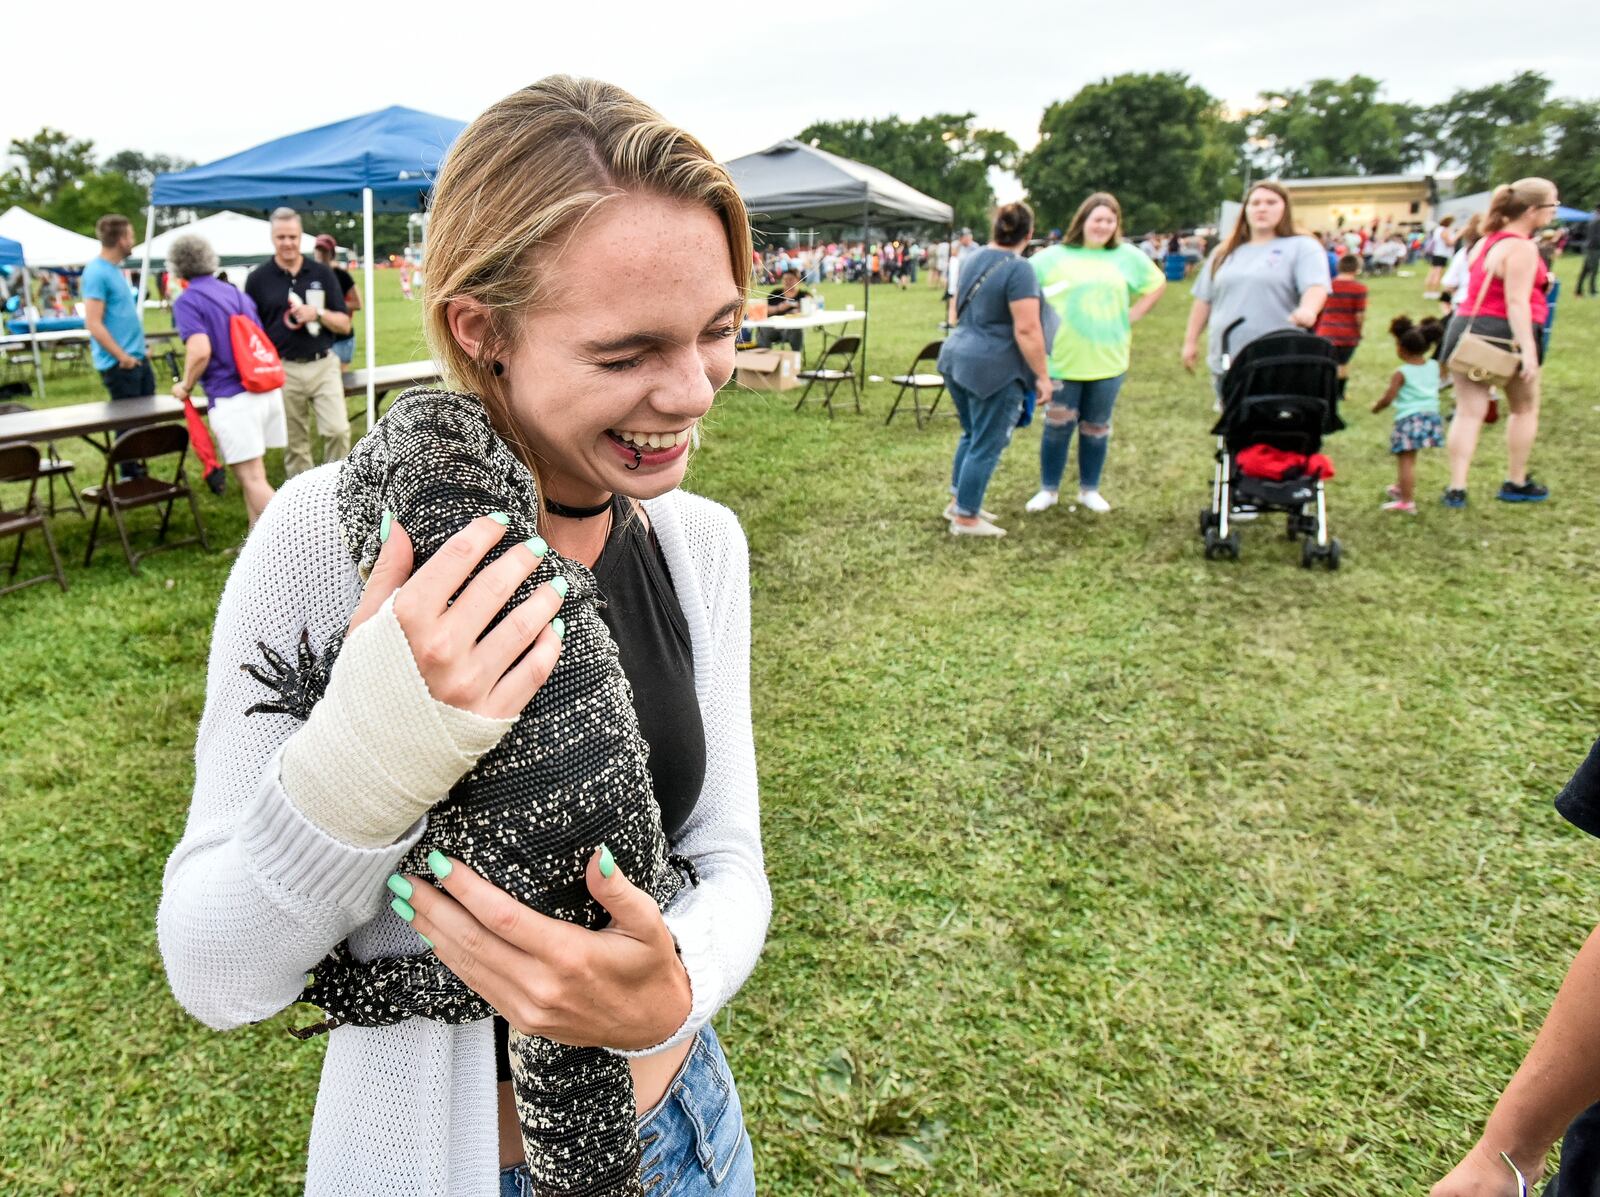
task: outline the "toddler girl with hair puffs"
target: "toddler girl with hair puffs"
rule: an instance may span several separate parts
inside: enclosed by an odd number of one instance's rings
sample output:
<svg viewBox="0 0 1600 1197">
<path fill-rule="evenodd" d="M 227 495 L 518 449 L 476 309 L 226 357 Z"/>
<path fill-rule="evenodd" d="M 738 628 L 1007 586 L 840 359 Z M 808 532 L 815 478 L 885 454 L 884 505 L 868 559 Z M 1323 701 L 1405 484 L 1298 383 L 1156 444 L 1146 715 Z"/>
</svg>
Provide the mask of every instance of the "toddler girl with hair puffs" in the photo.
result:
<svg viewBox="0 0 1600 1197">
<path fill-rule="evenodd" d="M 1398 462 L 1398 481 L 1387 489 L 1389 498 L 1382 510 L 1415 514 L 1415 475 L 1418 452 L 1425 448 L 1441 448 L 1445 442 L 1439 402 L 1441 364 L 1431 356 L 1443 339 L 1444 329 L 1440 321 L 1429 316 L 1418 324 L 1402 314 L 1392 321 L 1390 328 L 1401 364 L 1392 376 L 1385 394 L 1372 406 L 1374 414 L 1393 404 L 1395 417 L 1389 445 Z"/>
</svg>

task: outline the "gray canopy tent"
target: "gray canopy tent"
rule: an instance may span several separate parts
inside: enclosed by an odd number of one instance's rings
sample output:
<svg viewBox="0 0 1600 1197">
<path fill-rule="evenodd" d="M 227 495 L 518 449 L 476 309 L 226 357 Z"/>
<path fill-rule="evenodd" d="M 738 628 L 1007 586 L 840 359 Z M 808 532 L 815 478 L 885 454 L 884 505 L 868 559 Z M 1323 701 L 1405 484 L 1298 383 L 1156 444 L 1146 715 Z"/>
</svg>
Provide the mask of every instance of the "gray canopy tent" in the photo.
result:
<svg viewBox="0 0 1600 1197">
<path fill-rule="evenodd" d="M 870 243 L 871 222 L 893 220 L 950 228 L 953 223 L 953 209 L 882 171 L 792 139 L 785 139 L 765 149 L 725 163 L 755 224 L 778 224 L 801 220 L 845 224 L 861 223 L 864 247 Z M 864 312 L 870 309 L 870 269 L 863 270 Z M 867 325 L 863 324 L 861 360 L 865 374 Z"/>
</svg>

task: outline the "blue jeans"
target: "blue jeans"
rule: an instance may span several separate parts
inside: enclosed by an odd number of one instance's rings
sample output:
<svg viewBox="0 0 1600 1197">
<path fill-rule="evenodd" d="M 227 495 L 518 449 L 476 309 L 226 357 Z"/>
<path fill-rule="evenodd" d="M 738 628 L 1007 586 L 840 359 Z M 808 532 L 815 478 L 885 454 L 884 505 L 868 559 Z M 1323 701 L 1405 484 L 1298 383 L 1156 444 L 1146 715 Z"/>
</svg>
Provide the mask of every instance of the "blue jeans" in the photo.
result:
<svg viewBox="0 0 1600 1197">
<path fill-rule="evenodd" d="M 1111 378 L 1086 381 L 1058 380 L 1044 423 L 1040 446 L 1041 488 L 1058 492 L 1064 472 L 1074 431 L 1079 435 L 1079 488 L 1086 491 L 1098 489 L 1107 454 L 1112 412 L 1126 373 Z"/>
<path fill-rule="evenodd" d="M 962 387 L 947 375 L 946 384 L 960 421 L 961 435 L 954 455 L 950 490 L 955 497 L 955 513 L 965 516 L 978 516 L 985 492 L 1002 453 L 1010 441 L 1023 406 L 1025 389 L 1020 380 L 1014 380 L 993 394 L 981 397 Z"/>
<path fill-rule="evenodd" d="M 642 1182 L 648 1197 L 753 1197 L 756 1191 L 751 1141 L 743 1123 L 741 1103 L 725 1056 L 709 1023 L 698 1032 L 688 1056 L 660 1102 L 637 1120 L 642 1150 Z M 534 1197 L 534 1185 L 526 1164 L 519 1164 L 500 1171 L 500 1197 Z"/>
</svg>

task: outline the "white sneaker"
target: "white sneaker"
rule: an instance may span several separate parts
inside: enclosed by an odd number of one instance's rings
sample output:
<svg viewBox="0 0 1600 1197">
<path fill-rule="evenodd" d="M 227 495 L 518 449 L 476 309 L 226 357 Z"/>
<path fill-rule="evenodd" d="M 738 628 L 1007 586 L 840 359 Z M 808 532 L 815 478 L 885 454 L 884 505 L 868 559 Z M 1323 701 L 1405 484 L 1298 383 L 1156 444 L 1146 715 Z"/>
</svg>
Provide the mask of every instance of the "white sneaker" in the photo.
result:
<svg viewBox="0 0 1600 1197">
<path fill-rule="evenodd" d="M 1059 492 L 1041 489 L 1025 503 L 1025 511 L 1032 513 L 1042 512 L 1056 505 L 1059 500 Z"/>
<path fill-rule="evenodd" d="M 956 517 L 955 504 L 953 499 L 947 505 L 943 512 L 943 518 L 947 521 L 953 521 Z M 995 514 L 985 509 L 980 509 L 979 518 L 986 521 L 993 521 L 997 518 Z"/>
<path fill-rule="evenodd" d="M 1097 490 L 1080 490 L 1078 494 L 1078 502 L 1087 509 L 1098 514 L 1104 514 L 1110 512 L 1111 506 Z"/>
<path fill-rule="evenodd" d="M 971 536 L 997 538 L 1006 536 L 1006 530 L 986 519 L 980 517 L 977 523 L 969 526 L 952 521 L 949 526 L 949 532 L 956 536 Z"/>
</svg>

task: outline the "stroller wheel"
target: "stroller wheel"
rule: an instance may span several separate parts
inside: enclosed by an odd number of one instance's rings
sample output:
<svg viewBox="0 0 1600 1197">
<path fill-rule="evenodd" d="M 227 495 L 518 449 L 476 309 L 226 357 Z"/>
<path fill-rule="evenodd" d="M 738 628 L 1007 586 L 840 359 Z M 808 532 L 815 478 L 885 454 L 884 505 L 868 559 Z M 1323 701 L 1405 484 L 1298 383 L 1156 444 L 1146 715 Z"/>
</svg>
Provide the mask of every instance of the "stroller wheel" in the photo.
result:
<svg viewBox="0 0 1600 1197">
<path fill-rule="evenodd" d="M 1201 508 L 1199 514 L 1199 532 L 1202 537 L 1216 524 L 1217 518 L 1210 508 Z"/>
<path fill-rule="evenodd" d="M 1229 557 L 1236 561 L 1240 559 L 1241 543 L 1241 537 L 1239 531 L 1235 530 L 1230 532 L 1227 538 L 1222 542 Z"/>
<path fill-rule="evenodd" d="M 1327 568 L 1331 571 L 1339 570 L 1341 557 L 1341 549 L 1340 542 L 1336 539 L 1331 539 L 1327 548 L 1326 555 Z"/>
</svg>

